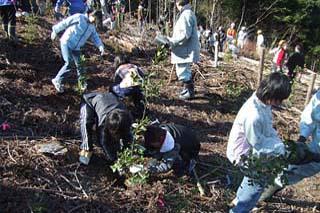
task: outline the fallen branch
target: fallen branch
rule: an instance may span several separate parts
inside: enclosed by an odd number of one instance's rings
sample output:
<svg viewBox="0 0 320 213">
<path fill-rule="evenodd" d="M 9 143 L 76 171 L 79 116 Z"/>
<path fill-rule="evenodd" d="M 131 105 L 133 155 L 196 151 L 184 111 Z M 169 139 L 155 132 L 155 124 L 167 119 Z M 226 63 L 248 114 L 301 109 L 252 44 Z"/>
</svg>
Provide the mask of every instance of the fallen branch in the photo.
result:
<svg viewBox="0 0 320 213">
<path fill-rule="evenodd" d="M 86 198 L 88 198 L 89 197 L 83 188 L 77 176 L 77 171 L 80 166 L 80 164 L 78 164 L 78 166 L 75 171 L 74 174 L 75 177 L 78 183 L 81 190 Z"/>
<path fill-rule="evenodd" d="M 7 148 L 8 154 L 11 160 L 15 163 L 17 163 L 17 162 L 12 156 L 10 152 L 9 144 L 8 143 Z"/>
</svg>

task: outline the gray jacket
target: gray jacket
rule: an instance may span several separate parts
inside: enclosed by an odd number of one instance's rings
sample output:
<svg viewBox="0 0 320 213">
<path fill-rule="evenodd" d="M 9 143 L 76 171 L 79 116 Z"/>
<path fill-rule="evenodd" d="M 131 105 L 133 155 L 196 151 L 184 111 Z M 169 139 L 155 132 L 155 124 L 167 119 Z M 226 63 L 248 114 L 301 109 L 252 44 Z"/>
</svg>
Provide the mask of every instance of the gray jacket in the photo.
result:
<svg viewBox="0 0 320 213">
<path fill-rule="evenodd" d="M 168 38 L 170 42 L 172 48 L 171 59 L 171 64 L 175 64 L 198 62 L 200 57 L 200 48 L 198 36 L 197 31 L 197 21 L 196 17 L 194 13 L 191 9 L 191 5 L 187 3 L 182 9 L 174 26 L 173 32 L 173 36 Z"/>
</svg>

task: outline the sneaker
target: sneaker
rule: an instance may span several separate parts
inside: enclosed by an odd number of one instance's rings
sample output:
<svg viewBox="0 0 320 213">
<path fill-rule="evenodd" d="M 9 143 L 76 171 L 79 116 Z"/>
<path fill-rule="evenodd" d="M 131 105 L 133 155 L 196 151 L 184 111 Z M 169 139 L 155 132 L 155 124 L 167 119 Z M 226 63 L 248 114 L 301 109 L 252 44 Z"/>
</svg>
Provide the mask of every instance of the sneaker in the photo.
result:
<svg viewBox="0 0 320 213">
<path fill-rule="evenodd" d="M 54 78 L 54 79 L 51 80 L 53 85 L 54 85 L 54 86 L 58 93 L 63 93 L 64 92 L 63 85 Z"/>
<path fill-rule="evenodd" d="M 79 161 L 81 164 L 88 165 L 90 161 L 92 154 L 92 152 L 84 150 L 81 150 L 79 154 Z"/>
<path fill-rule="evenodd" d="M 179 99 L 186 100 L 192 99 L 194 97 L 194 93 L 192 91 L 188 90 L 186 92 L 179 95 Z"/>
<path fill-rule="evenodd" d="M 284 188 L 276 184 L 272 184 L 274 185 L 270 185 L 265 188 L 259 199 L 259 202 L 267 201 L 267 200 L 271 199 L 274 194 L 283 189 Z"/>
</svg>

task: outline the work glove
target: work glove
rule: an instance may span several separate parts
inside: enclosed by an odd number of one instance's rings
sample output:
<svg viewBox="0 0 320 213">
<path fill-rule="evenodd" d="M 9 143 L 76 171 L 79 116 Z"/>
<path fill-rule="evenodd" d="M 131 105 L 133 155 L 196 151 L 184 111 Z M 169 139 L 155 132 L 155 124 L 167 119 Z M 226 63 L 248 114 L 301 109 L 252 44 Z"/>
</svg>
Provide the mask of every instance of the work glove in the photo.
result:
<svg viewBox="0 0 320 213">
<path fill-rule="evenodd" d="M 104 47 L 103 46 L 99 46 L 100 55 L 103 56 L 105 54 L 104 49 Z"/>
<path fill-rule="evenodd" d="M 79 162 L 85 165 L 88 165 L 90 161 L 92 154 L 92 152 L 84 150 L 81 150 L 79 153 Z"/>
<path fill-rule="evenodd" d="M 52 31 L 51 36 L 51 40 L 54 41 L 57 35 L 54 31 Z"/>
<path fill-rule="evenodd" d="M 136 164 L 138 165 L 133 165 L 129 167 L 129 169 L 130 173 L 135 174 L 144 170 L 144 166 L 140 164 Z"/>
<path fill-rule="evenodd" d="M 169 48 L 170 46 L 170 42 L 167 36 L 164 36 L 160 34 L 159 34 L 155 37 L 154 42 L 160 45 L 165 45 L 166 48 Z"/>
</svg>

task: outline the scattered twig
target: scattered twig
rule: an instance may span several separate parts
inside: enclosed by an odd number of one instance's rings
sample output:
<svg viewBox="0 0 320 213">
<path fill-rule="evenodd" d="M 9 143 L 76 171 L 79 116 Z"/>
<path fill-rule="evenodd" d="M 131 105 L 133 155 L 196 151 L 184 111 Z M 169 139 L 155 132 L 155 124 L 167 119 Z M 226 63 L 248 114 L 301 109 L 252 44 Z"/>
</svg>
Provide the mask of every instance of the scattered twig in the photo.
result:
<svg viewBox="0 0 320 213">
<path fill-rule="evenodd" d="M 80 166 L 80 164 L 78 164 L 78 166 L 75 170 L 74 175 L 78 183 L 81 190 L 86 198 L 90 197 L 88 195 L 83 188 L 79 180 L 77 175 L 77 171 Z"/>
<path fill-rule="evenodd" d="M 10 152 L 9 144 L 8 142 L 7 149 L 8 153 L 11 160 L 15 163 L 17 163 L 17 162 L 12 156 Z"/>
</svg>

